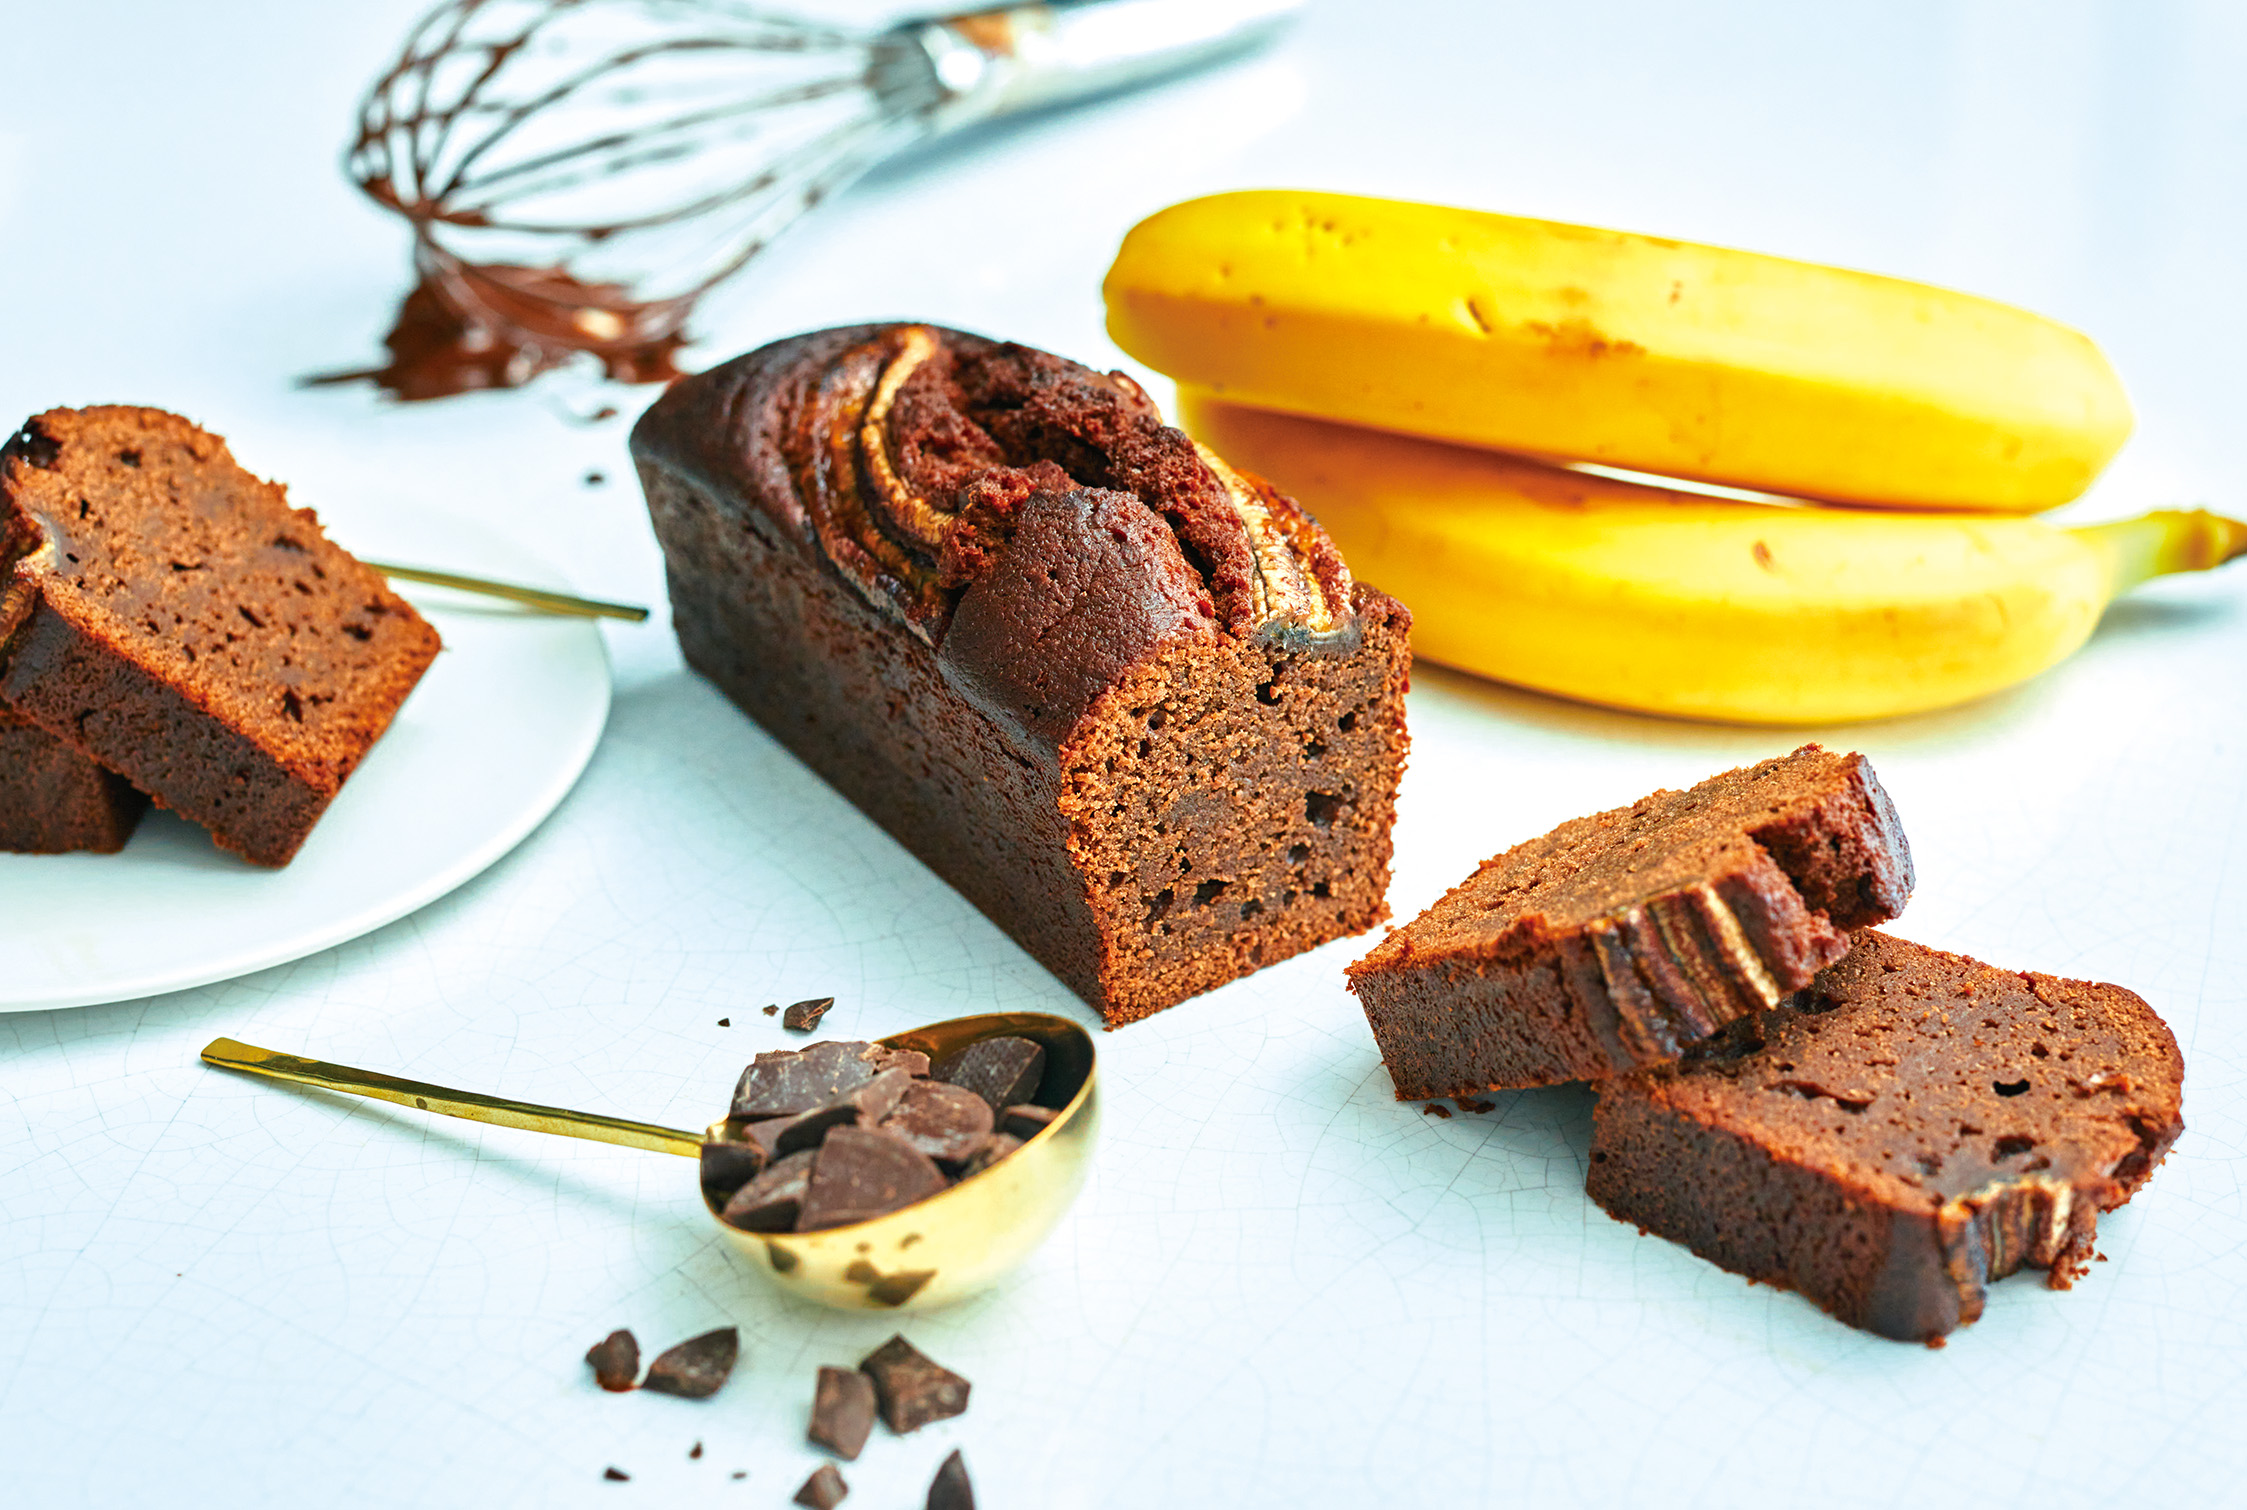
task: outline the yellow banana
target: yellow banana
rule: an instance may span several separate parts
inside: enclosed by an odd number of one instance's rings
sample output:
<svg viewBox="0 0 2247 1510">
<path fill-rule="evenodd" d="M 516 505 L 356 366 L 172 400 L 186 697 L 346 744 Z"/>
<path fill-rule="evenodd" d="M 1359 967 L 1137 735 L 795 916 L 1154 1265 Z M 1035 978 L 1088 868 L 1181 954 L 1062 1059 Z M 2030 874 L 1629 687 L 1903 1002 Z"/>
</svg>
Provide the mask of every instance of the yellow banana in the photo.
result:
<svg viewBox="0 0 2247 1510">
<path fill-rule="evenodd" d="M 2032 513 L 2077 497 L 2127 438 L 2133 418 L 2119 381 L 2095 345 L 2081 333 L 2008 305 L 1909 282 L 1760 255 L 1553 222 L 1345 195 L 1249 190 L 1189 201 L 1155 214 L 1128 233 L 1104 285 L 1110 334 L 1126 352 L 1169 376 L 1241 403 L 1443 439 L 1787 494 L 1901 507 Z"/>
<path fill-rule="evenodd" d="M 1818 724 L 1910 713 L 1966 702 L 2037 675 L 2081 646 L 2112 596 L 2156 574 L 2212 567 L 2247 552 L 2247 525 L 2203 512 L 2160 512 L 2120 523 L 2067 530 L 2019 516 L 1909 514 L 1737 502 L 1622 482 L 1482 451 L 1246 408 L 1182 389 L 1181 424 L 1237 468 L 1261 474 L 1314 512 L 1359 575 L 1398 597 L 1413 611 L 1415 655 L 1497 679 L 1590 702 L 1686 717 L 1755 723 Z"/>
</svg>

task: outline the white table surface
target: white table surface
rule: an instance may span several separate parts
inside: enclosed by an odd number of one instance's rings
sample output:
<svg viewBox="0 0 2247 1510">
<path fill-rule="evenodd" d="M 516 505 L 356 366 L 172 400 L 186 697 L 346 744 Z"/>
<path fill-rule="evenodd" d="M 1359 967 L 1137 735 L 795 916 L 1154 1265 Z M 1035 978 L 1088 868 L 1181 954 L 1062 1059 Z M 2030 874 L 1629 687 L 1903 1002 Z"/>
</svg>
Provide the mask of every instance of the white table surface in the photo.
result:
<svg viewBox="0 0 2247 1510">
<path fill-rule="evenodd" d="M 1503 1097 L 1492 1114 L 1439 1120 L 1396 1102 L 1339 970 L 1367 941 L 1340 942 L 1101 1040 L 1109 1113 L 1095 1175 L 1071 1221 L 1008 1288 L 903 1329 L 976 1384 L 970 1412 L 846 1464 L 855 1506 L 916 1505 L 939 1458 L 962 1447 L 985 1506 L 2218 1502 L 2247 1476 L 2247 568 L 2146 590 L 2060 671 L 1975 708 L 1820 735 L 1871 754 L 1910 827 L 1922 882 L 1900 933 L 2004 964 L 2127 983 L 2158 1006 L 2185 1047 L 2188 1131 L 2145 1195 L 2101 1226 L 2102 1264 L 2069 1295 L 2016 1278 L 1941 1352 L 1880 1341 L 1607 1220 L 1581 1194 L 1590 1097 L 1572 1089 Z M 0 1500 L 10 1505 L 783 1504 L 820 1457 L 801 1440 L 815 1365 L 854 1362 L 896 1323 L 806 1311 L 769 1296 L 702 1214 L 686 1163 L 304 1095 L 199 1068 L 195 1050 L 217 1033 L 452 1084 L 687 1126 L 709 1119 L 749 1054 L 783 1040 L 760 1004 L 833 993 L 838 1036 L 1007 1007 L 1090 1015 L 1021 951 L 681 665 L 663 619 L 607 631 L 619 682 L 610 728 L 581 786 L 519 851 L 452 896 L 354 944 L 238 981 L 142 1002 L 0 1018 Z M 2082 514 L 2191 502 L 2246 509 L 2247 11 L 2228 3 L 1383 5 L 1319 0 L 1305 26 L 1258 61 L 996 134 L 869 181 L 780 245 L 702 320 L 701 363 L 807 327 L 887 315 L 944 320 L 1110 364 L 1096 286 L 1123 229 L 1173 199 L 1281 183 L 1440 199 L 1749 246 L 1959 285 L 2051 313 L 2096 335 L 2132 387 L 2140 430 Z M 401 38 L 418 2 L 24 4 L 8 12 L 0 109 L 0 416 L 66 403 L 148 401 L 196 416 L 303 500 L 409 498 L 519 535 L 596 595 L 661 602 L 661 567 L 625 463 L 624 427 L 650 393 L 574 381 L 414 408 L 289 380 L 371 356 L 405 277 L 402 229 L 347 189 L 335 166 L 358 90 Z M 1408 916 L 1485 855 L 1561 819 L 1788 747 L 1793 736 L 1608 714 L 1424 669 L 1417 679 L 1392 904 Z M 712 1402 L 599 1394 L 579 1355 L 616 1325 L 655 1348 L 724 1322 L 743 1329 L 745 1365 Z M 572 423 L 607 400 L 625 419 Z"/>
</svg>

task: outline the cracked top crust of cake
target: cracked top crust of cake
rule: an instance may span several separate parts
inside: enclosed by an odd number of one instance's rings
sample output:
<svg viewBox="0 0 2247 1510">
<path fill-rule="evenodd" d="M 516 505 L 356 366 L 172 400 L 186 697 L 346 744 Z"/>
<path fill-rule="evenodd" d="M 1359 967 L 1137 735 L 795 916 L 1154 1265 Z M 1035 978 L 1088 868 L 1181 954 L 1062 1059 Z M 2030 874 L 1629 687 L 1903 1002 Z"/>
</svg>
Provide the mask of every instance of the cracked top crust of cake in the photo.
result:
<svg viewBox="0 0 2247 1510">
<path fill-rule="evenodd" d="M 634 428 L 634 455 L 677 471 L 717 496 L 751 502 L 865 600 L 934 651 L 946 677 L 971 701 L 1057 746 L 1096 698 L 1159 643 L 1196 634 L 1268 639 L 1294 652 L 1349 654 L 1361 640 L 1348 568 L 1324 533 L 1291 499 L 1227 465 L 1163 420 L 1153 402 L 1123 373 L 1104 375 L 1042 351 L 927 325 L 893 323 L 822 331 L 773 344 L 675 386 Z"/>
</svg>

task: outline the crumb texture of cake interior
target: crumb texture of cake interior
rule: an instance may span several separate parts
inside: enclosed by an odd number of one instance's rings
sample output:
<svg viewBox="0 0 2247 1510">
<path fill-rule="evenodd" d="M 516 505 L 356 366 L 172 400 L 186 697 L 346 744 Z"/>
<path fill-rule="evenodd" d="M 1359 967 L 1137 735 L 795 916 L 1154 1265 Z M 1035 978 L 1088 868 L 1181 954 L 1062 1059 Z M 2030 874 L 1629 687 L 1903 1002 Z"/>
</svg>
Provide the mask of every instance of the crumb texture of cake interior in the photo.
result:
<svg viewBox="0 0 2247 1510">
<path fill-rule="evenodd" d="M 1578 818 L 1495 857 L 1347 970 L 1401 1100 L 1597 1079 L 1668 1059 L 1737 1018 L 1775 1006 L 1849 949 L 1850 931 L 1889 920 L 1905 908 L 1914 880 L 1909 848 L 1892 803 L 1865 758 L 1806 745 L 1791 754 L 1715 776 L 1686 791 L 1660 790 L 1627 807 Z"/>
<path fill-rule="evenodd" d="M 1324 533 L 1288 499 L 1196 446 L 1131 382 L 1031 349 L 919 324 L 826 330 L 777 343 L 674 386 L 637 424 L 632 445 L 668 567 L 675 625 L 688 661 L 1117 1025 L 1382 919 L 1396 782 L 1404 759 L 1409 615 L 1389 597 L 1354 581 Z"/>
<path fill-rule="evenodd" d="M 148 800 L 128 783 L 0 704 L 0 851 L 41 854 L 81 851 L 113 853 L 125 846 L 146 808 Z"/>
<path fill-rule="evenodd" d="M 1930 1341 L 1981 1316 L 1989 1283 L 2026 1267 L 2046 1269 L 2051 1288 L 2068 1289 L 2092 1257 L 2098 1214 L 2122 1206 L 2143 1184 L 2182 1131 L 2183 1059 L 2166 1025 L 2143 999 L 2120 987 L 2005 970 L 1868 930 L 1848 956 L 1782 1008 L 1737 1022 L 1675 1063 L 1607 1081 L 1596 1107 L 1587 1193 L 1612 1215 L 1747 1277 L 1796 1290 L 1844 1322 L 1897 1340 Z"/>
<path fill-rule="evenodd" d="M 437 633 L 375 573 L 325 538 L 312 511 L 290 508 L 283 488 L 240 469 L 221 439 L 164 410 L 111 406 L 34 415 L 0 455 L 0 703 L 209 832 L 219 845 L 261 865 L 286 864 L 441 648 Z"/>
</svg>

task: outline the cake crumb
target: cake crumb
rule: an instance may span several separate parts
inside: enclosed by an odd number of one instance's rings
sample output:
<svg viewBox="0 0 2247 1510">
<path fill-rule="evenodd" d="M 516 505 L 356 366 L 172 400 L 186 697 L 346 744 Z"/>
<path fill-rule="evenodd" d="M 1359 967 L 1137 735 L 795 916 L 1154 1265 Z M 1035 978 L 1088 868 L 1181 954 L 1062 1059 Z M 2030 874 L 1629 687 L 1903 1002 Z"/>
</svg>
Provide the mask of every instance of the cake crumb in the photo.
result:
<svg viewBox="0 0 2247 1510">
<path fill-rule="evenodd" d="M 1423 1107 L 1423 1114 L 1449 1120 L 1452 1114 L 1450 1109 L 1438 1103 L 1429 1103 Z"/>
</svg>

